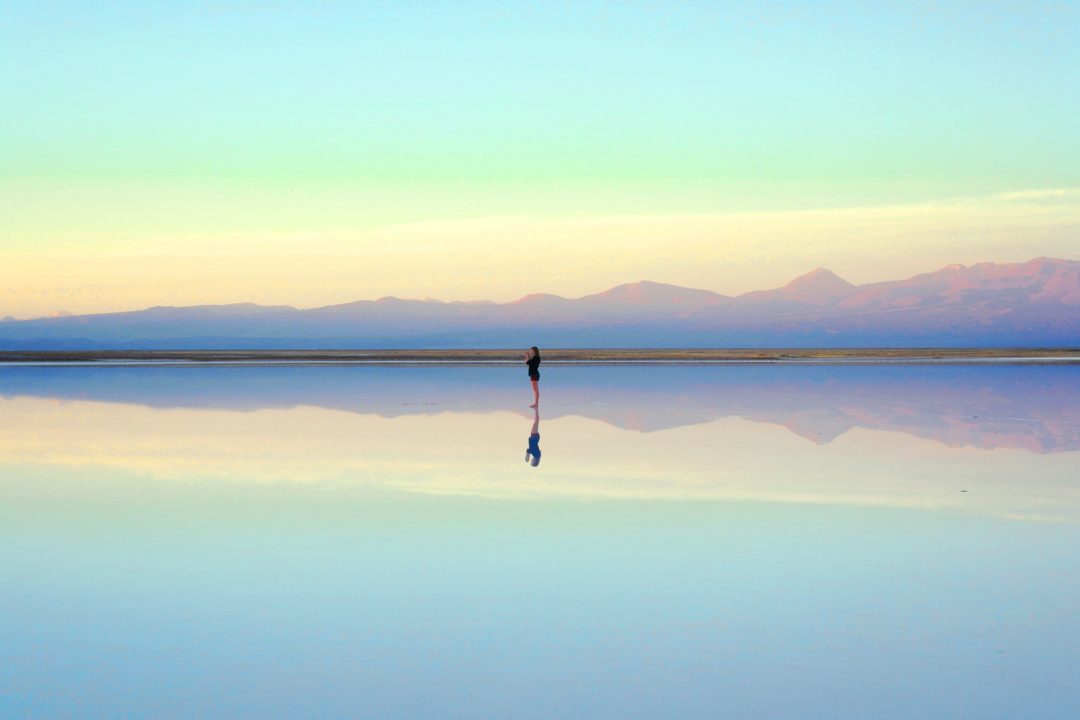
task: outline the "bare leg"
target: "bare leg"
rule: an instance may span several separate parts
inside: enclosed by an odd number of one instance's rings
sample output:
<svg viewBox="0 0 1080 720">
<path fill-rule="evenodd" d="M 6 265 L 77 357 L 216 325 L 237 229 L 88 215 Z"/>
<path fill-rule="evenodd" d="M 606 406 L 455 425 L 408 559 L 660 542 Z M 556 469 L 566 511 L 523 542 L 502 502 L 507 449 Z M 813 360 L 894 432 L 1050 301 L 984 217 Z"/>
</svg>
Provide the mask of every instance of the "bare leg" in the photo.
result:
<svg viewBox="0 0 1080 720">
<path fill-rule="evenodd" d="M 532 380 L 531 382 L 534 393 L 534 404 L 530 405 L 530 407 L 536 408 L 538 407 L 539 397 L 538 381 Z"/>
</svg>

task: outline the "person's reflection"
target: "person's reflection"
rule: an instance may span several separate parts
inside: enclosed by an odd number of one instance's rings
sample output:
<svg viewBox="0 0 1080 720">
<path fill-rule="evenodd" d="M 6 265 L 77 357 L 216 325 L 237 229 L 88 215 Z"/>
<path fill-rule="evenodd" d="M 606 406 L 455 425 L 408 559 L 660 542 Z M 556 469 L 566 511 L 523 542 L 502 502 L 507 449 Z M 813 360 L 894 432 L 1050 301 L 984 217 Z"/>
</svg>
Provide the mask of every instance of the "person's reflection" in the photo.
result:
<svg viewBox="0 0 1080 720">
<path fill-rule="evenodd" d="M 534 417 L 525 457 L 525 461 L 535 467 L 539 465 L 541 456 L 541 452 L 539 446 L 539 412 L 538 408 L 534 408 Z"/>
</svg>

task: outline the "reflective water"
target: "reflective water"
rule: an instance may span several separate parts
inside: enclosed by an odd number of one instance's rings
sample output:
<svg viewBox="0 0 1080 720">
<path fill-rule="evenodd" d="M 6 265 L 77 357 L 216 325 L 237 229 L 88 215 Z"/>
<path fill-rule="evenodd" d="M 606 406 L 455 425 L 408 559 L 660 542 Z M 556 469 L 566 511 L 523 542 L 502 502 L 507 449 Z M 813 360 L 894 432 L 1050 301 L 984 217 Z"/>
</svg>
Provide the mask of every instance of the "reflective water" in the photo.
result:
<svg viewBox="0 0 1080 720">
<path fill-rule="evenodd" d="M 1080 366 L 551 367 L 543 374 L 541 412 L 534 418 L 527 378 L 521 368 L 267 367 L 0 367 L 0 716 L 118 717 L 647 718 L 1075 718 L 1080 712 Z"/>
</svg>

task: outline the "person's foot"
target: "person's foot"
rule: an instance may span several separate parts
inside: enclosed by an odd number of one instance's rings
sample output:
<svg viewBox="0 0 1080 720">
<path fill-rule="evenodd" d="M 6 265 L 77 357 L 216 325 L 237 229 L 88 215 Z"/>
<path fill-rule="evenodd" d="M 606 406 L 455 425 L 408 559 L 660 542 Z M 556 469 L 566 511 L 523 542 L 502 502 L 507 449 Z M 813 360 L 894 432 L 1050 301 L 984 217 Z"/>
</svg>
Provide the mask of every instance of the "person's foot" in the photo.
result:
<svg viewBox="0 0 1080 720">
<path fill-rule="evenodd" d="M 537 408 L 538 404 L 534 403 L 529 406 L 531 408 Z"/>
</svg>

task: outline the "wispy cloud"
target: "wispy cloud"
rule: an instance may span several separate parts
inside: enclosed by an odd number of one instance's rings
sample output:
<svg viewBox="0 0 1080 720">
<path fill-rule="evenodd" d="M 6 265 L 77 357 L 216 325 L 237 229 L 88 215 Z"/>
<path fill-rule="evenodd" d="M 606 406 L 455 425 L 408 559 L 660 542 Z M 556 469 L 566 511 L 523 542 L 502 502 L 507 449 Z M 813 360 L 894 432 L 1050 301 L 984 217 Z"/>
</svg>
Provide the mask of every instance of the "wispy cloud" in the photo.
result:
<svg viewBox="0 0 1080 720">
<path fill-rule="evenodd" d="M 1032 189 L 1002 193 L 992 196 L 993 199 L 1002 200 L 1034 200 L 1049 199 L 1072 198 L 1080 198 L 1080 188 L 1047 188 L 1045 189 Z"/>
</svg>

